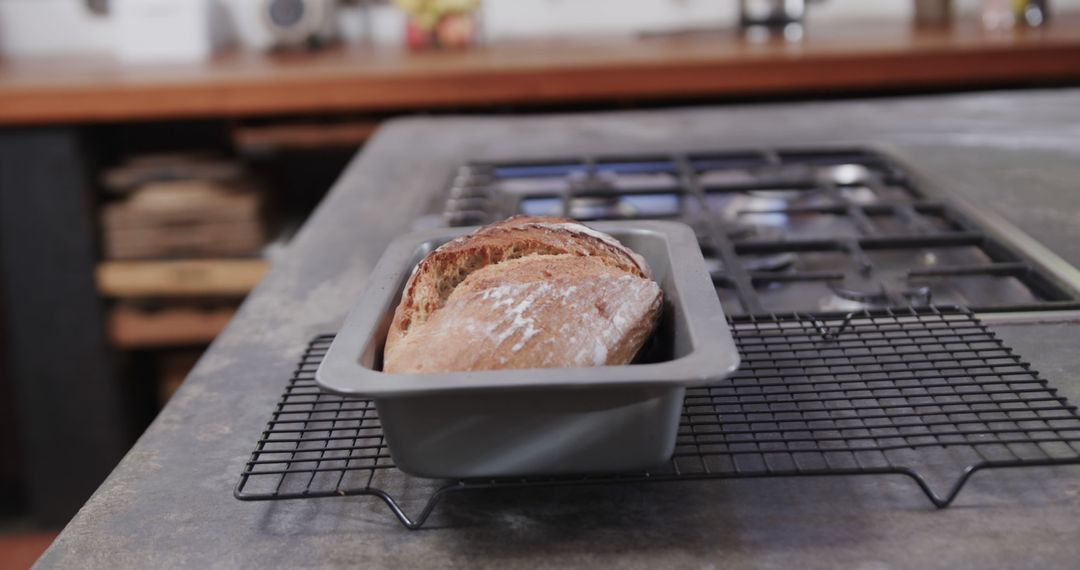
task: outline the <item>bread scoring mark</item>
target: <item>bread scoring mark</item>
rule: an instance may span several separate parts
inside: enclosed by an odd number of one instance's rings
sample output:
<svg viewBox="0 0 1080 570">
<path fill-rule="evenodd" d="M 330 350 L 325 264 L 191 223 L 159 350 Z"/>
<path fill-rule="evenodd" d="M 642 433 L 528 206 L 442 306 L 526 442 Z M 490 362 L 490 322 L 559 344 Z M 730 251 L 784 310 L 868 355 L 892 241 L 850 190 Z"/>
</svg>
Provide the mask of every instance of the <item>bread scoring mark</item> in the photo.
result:
<svg viewBox="0 0 1080 570">
<path fill-rule="evenodd" d="M 568 231 L 582 233 L 598 239 L 608 244 L 621 250 L 629 250 L 626 247 L 610 235 L 600 232 L 580 223 L 568 222 L 529 222 L 516 227 L 523 228 L 543 228 L 547 229 Z"/>
<path fill-rule="evenodd" d="M 515 229 L 539 228 L 583 234 L 599 240 L 630 258 L 645 277 L 651 277 L 651 272 L 641 256 L 608 234 L 598 231 L 583 224 L 571 221 L 563 222 L 530 222 L 517 225 Z"/>
</svg>

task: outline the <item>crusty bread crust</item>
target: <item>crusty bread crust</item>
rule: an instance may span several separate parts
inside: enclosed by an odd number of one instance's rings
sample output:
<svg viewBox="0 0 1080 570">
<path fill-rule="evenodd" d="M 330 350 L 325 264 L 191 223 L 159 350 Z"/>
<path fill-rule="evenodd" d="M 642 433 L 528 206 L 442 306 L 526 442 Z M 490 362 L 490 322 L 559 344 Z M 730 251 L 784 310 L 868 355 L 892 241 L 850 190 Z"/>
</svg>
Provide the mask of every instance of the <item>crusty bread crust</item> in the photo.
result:
<svg viewBox="0 0 1080 570">
<path fill-rule="evenodd" d="M 654 329 L 661 310 L 661 291 L 656 283 L 611 266 L 598 257 L 567 255 L 528 256 L 485 267 L 470 274 L 449 296 L 444 305 L 421 324 L 415 325 L 403 339 L 386 347 L 383 370 L 394 373 L 419 373 L 524 368 L 577 367 L 629 364 Z"/>
<path fill-rule="evenodd" d="M 570 316 L 564 308 L 592 306 L 601 320 L 580 332 L 592 338 L 603 337 L 603 361 L 594 365 L 629 363 L 656 324 L 662 297 L 643 259 L 613 238 L 568 219 L 518 216 L 484 227 L 441 246 L 424 259 L 409 278 L 391 324 L 384 350 L 384 369 L 391 372 L 469 370 L 547 366 L 581 366 L 599 359 L 583 360 L 568 352 L 574 347 L 551 339 L 550 329 L 594 314 L 593 310 Z M 455 324 L 458 320 L 486 330 L 500 317 L 473 306 L 476 296 L 492 290 L 506 294 L 510 284 L 522 299 L 530 298 L 530 308 L 540 300 L 546 314 L 528 317 L 535 323 L 543 323 L 546 329 L 526 328 L 522 333 L 529 350 L 517 347 L 517 340 L 502 348 L 508 338 L 495 343 Z M 613 304 L 619 308 L 616 313 L 630 324 L 603 321 Z M 533 336 L 540 337 L 550 351 L 541 355 L 530 343 Z M 556 283 L 571 294 L 549 298 Z M 602 278 L 614 282 L 606 288 L 592 281 Z M 451 353 L 487 354 L 482 357 Z M 479 321 L 480 316 L 490 319 L 486 325 Z M 517 335 L 503 332 L 494 337 Z M 594 354 L 600 354 L 601 346 L 597 344 Z"/>
</svg>

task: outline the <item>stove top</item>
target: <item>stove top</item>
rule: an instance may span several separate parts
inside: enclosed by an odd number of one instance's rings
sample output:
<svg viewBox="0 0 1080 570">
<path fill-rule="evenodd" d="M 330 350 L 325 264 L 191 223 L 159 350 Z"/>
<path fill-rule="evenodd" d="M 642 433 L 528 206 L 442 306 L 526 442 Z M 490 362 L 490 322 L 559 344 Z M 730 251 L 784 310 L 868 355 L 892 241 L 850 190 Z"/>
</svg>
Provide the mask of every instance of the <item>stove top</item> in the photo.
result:
<svg viewBox="0 0 1080 570">
<path fill-rule="evenodd" d="M 1080 284 L 1070 282 L 1034 252 L 1025 251 L 1020 242 L 1009 237 L 1019 231 L 1000 222 L 984 223 L 964 208 L 933 193 L 911 170 L 881 151 L 866 149 L 763 150 L 640 156 L 585 156 L 556 160 L 466 164 L 460 168 L 451 181 L 442 218 L 451 225 L 486 224 L 518 213 L 572 217 L 581 220 L 665 219 L 685 222 L 695 229 L 722 304 L 729 315 L 761 315 L 791 312 L 826 313 L 868 309 L 960 305 L 978 312 L 1037 311 L 1080 308 Z"/>
</svg>

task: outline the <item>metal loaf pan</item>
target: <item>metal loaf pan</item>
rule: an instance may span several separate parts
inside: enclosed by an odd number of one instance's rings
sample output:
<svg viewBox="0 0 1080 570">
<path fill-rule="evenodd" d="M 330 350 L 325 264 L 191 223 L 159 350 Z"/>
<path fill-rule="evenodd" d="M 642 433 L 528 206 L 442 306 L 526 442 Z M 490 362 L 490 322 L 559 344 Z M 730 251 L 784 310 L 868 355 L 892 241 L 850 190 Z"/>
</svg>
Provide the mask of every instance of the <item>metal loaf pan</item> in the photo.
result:
<svg viewBox="0 0 1080 570">
<path fill-rule="evenodd" d="M 718 381 L 737 369 L 739 356 L 692 229 L 674 221 L 597 222 L 589 226 L 612 235 L 646 259 L 665 295 L 664 317 L 641 363 L 619 366 L 415 374 L 389 374 L 381 371 L 383 344 L 403 286 L 416 264 L 436 247 L 475 228 L 448 228 L 415 233 L 396 240 L 387 249 L 316 373 L 317 380 L 327 391 L 374 400 L 393 460 L 399 469 L 415 476 L 438 478 L 467 478 L 633 471 L 654 467 L 669 459 L 673 453 L 686 387 Z"/>
</svg>

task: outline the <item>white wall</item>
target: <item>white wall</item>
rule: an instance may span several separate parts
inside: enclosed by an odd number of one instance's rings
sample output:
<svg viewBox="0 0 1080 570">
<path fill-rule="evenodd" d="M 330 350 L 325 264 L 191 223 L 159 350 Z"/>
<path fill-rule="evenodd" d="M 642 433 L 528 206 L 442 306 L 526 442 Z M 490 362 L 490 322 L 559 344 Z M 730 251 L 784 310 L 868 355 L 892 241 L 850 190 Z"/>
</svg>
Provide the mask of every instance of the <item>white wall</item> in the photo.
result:
<svg viewBox="0 0 1080 570">
<path fill-rule="evenodd" d="M 94 16 L 87 11 L 83 2 L 75 0 L 0 0 L 0 54 L 40 54 L 111 51 L 112 42 L 112 26 L 107 19 Z"/>
<path fill-rule="evenodd" d="M 114 27 L 109 17 L 96 16 L 86 9 L 84 0 L 0 0 L 0 55 L 46 55 L 72 53 L 113 53 Z M 371 11 L 372 25 L 365 27 L 358 8 L 344 8 L 339 18 L 340 26 L 348 38 L 358 38 L 366 28 L 373 31 L 374 40 L 389 44 L 398 44 L 403 40 L 404 16 L 388 5 Z M 262 26 L 257 9 L 261 0 L 214 0 L 225 8 L 233 37 L 248 46 L 260 48 L 270 45 L 270 36 Z"/>
<path fill-rule="evenodd" d="M 911 19 L 914 11 L 914 0 L 827 0 L 819 4 L 813 4 L 808 9 L 808 17 L 816 21 L 845 21 L 864 20 L 876 18 L 895 19 Z"/>
<path fill-rule="evenodd" d="M 737 20 L 738 3 L 734 0 L 486 0 L 484 6 L 484 25 L 487 37 L 493 40 L 518 37 L 553 36 L 589 33 L 614 33 L 710 26 L 733 25 Z"/>
<path fill-rule="evenodd" d="M 486 0 L 484 18 L 487 36 L 495 40 L 507 38 L 592 33 L 631 33 L 693 27 L 733 26 L 737 13 L 737 0 Z M 83 0 L 0 0 L 0 55 L 32 55 L 66 53 L 111 52 L 113 39 L 112 23 L 108 18 L 91 15 L 85 9 Z M 811 7 L 809 17 L 814 21 L 846 21 L 879 18 L 908 19 L 912 12 L 912 0 L 827 0 Z M 228 8 L 234 35 L 246 45 L 264 48 L 270 38 L 262 28 L 256 10 L 260 0 L 216 0 Z M 372 15 L 371 30 L 377 43 L 397 44 L 401 41 L 403 22 L 401 14 L 389 7 L 379 7 Z M 365 28 L 357 10 L 349 9 L 338 20 L 347 38 L 357 39 Z M 1053 0 L 1052 10 L 1080 10 L 1080 0 Z M 973 13 L 982 0 L 953 0 L 961 13 Z"/>
</svg>

